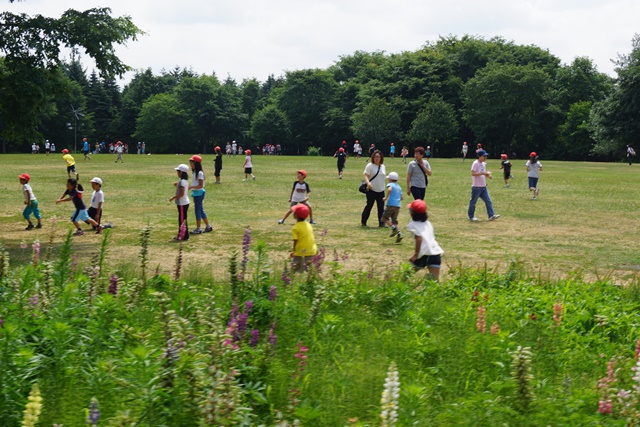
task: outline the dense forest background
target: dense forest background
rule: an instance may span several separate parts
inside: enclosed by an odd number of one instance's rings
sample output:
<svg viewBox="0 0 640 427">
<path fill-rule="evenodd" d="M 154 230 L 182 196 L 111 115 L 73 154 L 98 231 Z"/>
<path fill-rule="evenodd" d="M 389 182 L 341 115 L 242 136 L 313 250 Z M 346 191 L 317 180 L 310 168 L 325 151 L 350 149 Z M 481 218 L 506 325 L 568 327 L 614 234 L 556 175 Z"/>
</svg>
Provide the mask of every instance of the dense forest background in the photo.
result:
<svg viewBox="0 0 640 427">
<path fill-rule="evenodd" d="M 448 157 L 459 155 L 462 142 L 481 143 L 493 156 L 503 152 L 525 157 L 532 150 L 549 159 L 576 160 L 618 160 L 624 158 L 626 144 L 634 144 L 640 127 L 640 37 L 633 37 L 630 54 L 616 57 L 616 79 L 598 71 L 588 57 L 579 57 L 567 65 L 547 50 L 531 45 L 518 45 L 500 38 L 485 39 L 467 35 L 442 37 L 411 53 L 358 52 L 340 58 L 330 68 L 289 71 L 280 77 L 270 76 L 266 81 L 221 79 L 215 75 L 199 75 L 183 67 L 154 74 L 151 69 L 140 70 L 122 90 L 112 75 L 86 69 L 77 53 L 48 72 L 49 89 L 39 99 L 41 106 L 27 124 L 16 112 L 25 107 L 38 80 L 23 79 L 0 58 L 0 140 L 3 152 L 28 152 L 32 143 L 50 139 L 60 149 L 73 146 L 86 136 L 93 145 L 96 141 L 136 143 L 143 140 L 152 153 L 211 153 L 214 147 L 235 139 L 242 147 L 256 148 L 266 144 L 281 144 L 285 154 L 306 154 L 309 147 L 317 147 L 325 154 L 332 154 L 344 139 L 350 148 L 356 138 L 367 148 L 371 143 L 387 152 L 389 144 L 414 146 L 430 144 L 435 156 Z"/>
</svg>

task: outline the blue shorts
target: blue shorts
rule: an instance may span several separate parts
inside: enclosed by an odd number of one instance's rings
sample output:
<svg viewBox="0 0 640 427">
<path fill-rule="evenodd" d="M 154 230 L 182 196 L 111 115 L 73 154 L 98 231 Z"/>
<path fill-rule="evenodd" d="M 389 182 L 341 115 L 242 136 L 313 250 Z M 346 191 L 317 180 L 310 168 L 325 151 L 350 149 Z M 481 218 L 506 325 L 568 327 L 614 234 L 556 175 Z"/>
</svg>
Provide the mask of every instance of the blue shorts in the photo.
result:
<svg viewBox="0 0 640 427">
<path fill-rule="evenodd" d="M 86 209 L 84 210 L 78 210 L 74 211 L 74 212 L 70 219 L 73 222 L 86 221 L 90 218 Z"/>
<path fill-rule="evenodd" d="M 532 177 L 528 177 L 529 188 L 536 188 L 539 178 Z"/>
</svg>

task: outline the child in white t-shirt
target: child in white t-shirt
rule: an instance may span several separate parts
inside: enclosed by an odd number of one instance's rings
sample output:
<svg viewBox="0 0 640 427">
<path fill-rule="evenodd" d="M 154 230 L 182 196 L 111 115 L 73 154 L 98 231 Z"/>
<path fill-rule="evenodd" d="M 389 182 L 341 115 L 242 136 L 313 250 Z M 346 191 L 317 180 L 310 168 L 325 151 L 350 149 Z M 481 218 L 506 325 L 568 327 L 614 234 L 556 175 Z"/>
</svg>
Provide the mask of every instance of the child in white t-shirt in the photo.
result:
<svg viewBox="0 0 640 427">
<path fill-rule="evenodd" d="M 311 191 L 308 184 L 305 181 L 307 174 L 305 170 L 297 170 L 297 180 L 294 182 L 289 201 L 290 205 L 290 209 L 286 213 L 282 219 L 278 221 L 278 224 L 284 224 L 285 220 L 293 213 L 293 207 L 299 204 L 306 205 L 309 209 L 310 224 L 315 224 L 317 223 L 313 220 L 312 209 L 308 202 L 309 196 Z"/>
<path fill-rule="evenodd" d="M 526 163 L 526 167 L 528 178 L 529 189 L 533 194 L 533 200 L 536 200 L 537 196 L 539 193 L 539 188 L 538 190 L 537 185 L 539 178 L 539 171 L 542 171 L 542 164 L 538 161 L 538 157 L 536 152 L 530 152 L 530 159 Z"/>
<path fill-rule="evenodd" d="M 23 211 L 23 218 L 29 223 L 25 229 L 26 230 L 30 230 L 34 228 L 41 228 L 42 227 L 41 220 L 41 215 L 38 206 L 38 202 L 29 183 L 30 179 L 30 175 L 25 173 L 19 176 L 19 180 L 23 187 L 24 203 L 26 205 Z M 37 225 L 34 227 L 34 226 L 30 218 L 31 214 L 33 214 L 37 220 Z"/>
<path fill-rule="evenodd" d="M 168 200 L 171 202 L 175 201 L 178 212 L 178 235 L 173 239 L 176 240 L 183 241 L 189 239 L 189 234 L 187 216 L 189 205 L 188 189 L 189 185 L 188 178 L 189 167 L 185 164 L 181 164 L 175 169 L 180 180 L 174 184 L 175 188 L 175 195 Z"/>
<path fill-rule="evenodd" d="M 407 225 L 407 229 L 414 235 L 415 241 L 415 250 L 413 255 L 409 260 L 416 269 L 422 269 L 426 267 L 433 276 L 438 281 L 441 263 L 441 256 L 444 252 L 440 247 L 435 239 L 435 236 L 432 224 L 428 221 L 427 206 L 425 202 L 421 199 L 417 199 L 408 205 L 412 219 L 412 221 Z"/>
<path fill-rule="evenodd" d="M 250 175 L 253 181 L 256 177 L 252 174 L 252 163 L 251 150 L 246 150 L 245 153 L 246 157 L 245 158 L 245 162 L 243 166 L 244 168 L 245 177 L 242 181 L 247 181 Z"/>
</svg>

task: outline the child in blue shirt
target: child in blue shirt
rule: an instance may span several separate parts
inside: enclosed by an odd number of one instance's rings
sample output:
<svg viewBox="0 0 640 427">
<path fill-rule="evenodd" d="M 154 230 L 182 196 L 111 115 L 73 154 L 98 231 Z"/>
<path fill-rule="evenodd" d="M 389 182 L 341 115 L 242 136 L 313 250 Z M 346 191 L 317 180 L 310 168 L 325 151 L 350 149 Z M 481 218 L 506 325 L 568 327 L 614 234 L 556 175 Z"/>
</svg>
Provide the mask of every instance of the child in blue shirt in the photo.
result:
<svg viewBox="0 0 640 427">
<path fill-rule="evenodd" d="M 398 174 L 395 172 L 391 172 L 387 177 L 389 180 L 389 184 L 387 184 L 387 191 L 383 201 L 386 201 L 386 206 L 382 216 L 382 220 L 386 225 L 391 227 L 392 231 L 390 237 L 396 236 L 396 243 L 399 243 L 403 237 L 398 228 L 398 217 L 399 211 L 403 197 L 401 188 L 397 182 L 399 178 Z"/>
</svg>

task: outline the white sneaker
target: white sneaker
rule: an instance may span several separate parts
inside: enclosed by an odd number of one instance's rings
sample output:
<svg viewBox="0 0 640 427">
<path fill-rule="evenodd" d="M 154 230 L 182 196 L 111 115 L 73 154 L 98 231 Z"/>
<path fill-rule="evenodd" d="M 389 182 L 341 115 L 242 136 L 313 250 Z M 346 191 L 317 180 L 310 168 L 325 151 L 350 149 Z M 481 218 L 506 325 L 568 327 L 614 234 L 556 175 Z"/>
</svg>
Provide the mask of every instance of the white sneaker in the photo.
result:
<svg viewBox="0 0 640 427">
<path fill-rule="evenodd" d="M 535 195 L 537 196 L 539 194 L 539 190 L 537 187 L 534 192 Z"/>
<path fill-rule="evenodd" d="M 501 216 L 497 214 L 495 214 L 489 218 L 489 221 L 492 221 L 497 219 Z"/>
<path fill-rule="evenodd" d="M 473 218 L 469 218 L 470 221 L 475 222 L 479 221 L 480 220 L 476 217 L 471 217 Z"/>
<path fill-rule="evenodd" d="M 247 181 L 246 177 L 244 180 L 243 178 L 243 181 Z"/>
</svg>

